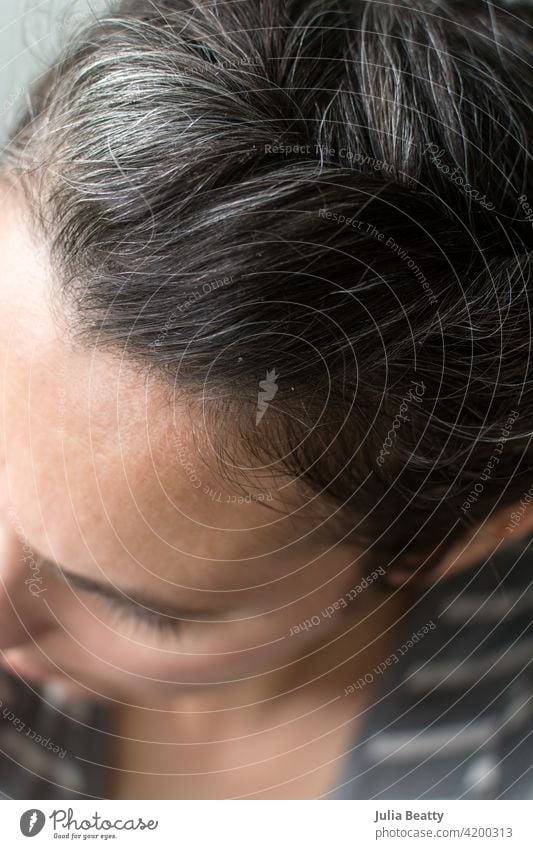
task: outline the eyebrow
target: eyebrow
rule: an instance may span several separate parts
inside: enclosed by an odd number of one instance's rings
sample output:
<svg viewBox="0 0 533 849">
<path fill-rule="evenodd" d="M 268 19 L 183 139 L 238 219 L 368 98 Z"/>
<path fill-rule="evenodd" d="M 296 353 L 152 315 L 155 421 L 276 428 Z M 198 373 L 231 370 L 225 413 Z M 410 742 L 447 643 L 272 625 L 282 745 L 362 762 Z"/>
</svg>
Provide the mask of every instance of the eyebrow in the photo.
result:
<svg viewBox="0 0 533 849">
<path fill-rule="evenodd" d="M 142 617 L 152 620 L 158 619 L 169 624 L 168 619 L 195 621 L 194 617 L 201 620 L 211 619 L 218 614 L 213 610 L 187 608 L 164 604 L 148 595 L 123 590 L 110 584 L 105 583 L 73 573 L 51 560 L 46 559 L 43 564 L 54 570 L 69 585 L 80 590 L 88 592 L 111 601 L 115 604 Z"/>
</svg>

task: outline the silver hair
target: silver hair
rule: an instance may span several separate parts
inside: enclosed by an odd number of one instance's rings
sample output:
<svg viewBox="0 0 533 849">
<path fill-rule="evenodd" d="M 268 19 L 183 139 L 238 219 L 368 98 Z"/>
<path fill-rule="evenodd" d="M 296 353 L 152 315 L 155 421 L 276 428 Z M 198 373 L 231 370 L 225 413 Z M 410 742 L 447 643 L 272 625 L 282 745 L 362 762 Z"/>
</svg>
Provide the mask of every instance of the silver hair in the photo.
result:
<svg viewBox="0 0 533 849">
<path fill-rule="evenodd" d="M 179 384 L 227 426 L 216 428 L 226 453 L 235 432 L 251 456 L 286 470 L 333 507 L 350 534 L 387 546 L 394 556 L 407 549 L 431 550 L 447 539 L 454 523 L 481 522 L 497 504 L 512 504 L 531 471 L 530 440 L 533 411 L 530 322 L 531 222 L 524 211 L 533 196 L 528 160 L 531 129 L 531 39 L 523 22 L 532 20 L 530 7 L 515 5 L 512 12 L 488 2 L 350 0 L 233 0 L 229 2 L 147 2 L 124 2 L 83 30 L 31 93 L 30 106 L 12 140 L 5 163 L 25 187 L 37 229 L 47 241 L 70 334 L 79 344 L 108 346 L 155 370 L 170 387 Z M 258 381 L 272 368 L 281 376 L 279 390 L 260 431 L 254 424 Z M 484 472 L 513 409 L 520 412 L 479 498 L 462 512 L 465 495 Z M 410 406 L 408 420 L 400 422 L 402 400 L 415 379 L 426 387 L 422 403 Z M 389 456 L 380 452 L 393 422 L 398 422 Z M 224 278 L 229 281 L 196 298 L 205 285 Z"/>
</svg>

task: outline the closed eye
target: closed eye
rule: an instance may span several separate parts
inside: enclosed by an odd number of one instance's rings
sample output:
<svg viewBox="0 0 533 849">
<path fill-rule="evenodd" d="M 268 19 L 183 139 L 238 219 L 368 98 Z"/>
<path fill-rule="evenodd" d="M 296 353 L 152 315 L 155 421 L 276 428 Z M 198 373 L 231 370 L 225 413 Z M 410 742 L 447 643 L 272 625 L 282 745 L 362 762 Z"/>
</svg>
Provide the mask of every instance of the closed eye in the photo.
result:
<svg viewBox="0 0 533 849">
<path fill-rule="evenodd" d="M 44 568 L 50 570 L 72 587 L 100 598 L 111 611 L 120 619 L 140 626 L 147 625 L 154 631 L 161 633 L 173 633 L 174 636 L 182 632 L 186 623 L 200 621 L 197 616 L 206 621 L 219 621 L 212 618 L 217 615 L 214 611 L 202 610 L 171 609 L 158 607 L 158 602 L 152 602 L 148 599 L 125 594 L 112 587 L 97 582 L 92 579 L 69 572 L 63 567 L 53 561 L 40 557 L 39 561 Z M 152 609 L 151 604 L 155 605 L 157 609 Z"/>
<path fill-rule="evenodd" d="M 145 625 L 159 633 L 178 635 L 183 631 L 184 621 L 171 616 L 166 616 L 162 614 L 152 611 L 147 608 L 137 607 L 123 604 L 119 601 L 107 596 L 103 601 L 106 605 L 120 621 L 124 621 L 142 626 Z"/>
</svg>

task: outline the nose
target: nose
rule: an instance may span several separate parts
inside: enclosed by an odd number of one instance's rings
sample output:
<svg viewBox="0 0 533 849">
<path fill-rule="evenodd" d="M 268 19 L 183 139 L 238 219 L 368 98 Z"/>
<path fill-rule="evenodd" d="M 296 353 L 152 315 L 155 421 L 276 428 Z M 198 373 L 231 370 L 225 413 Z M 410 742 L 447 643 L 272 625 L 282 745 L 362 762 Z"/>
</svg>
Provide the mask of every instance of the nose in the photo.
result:
<svg viewBox="0 0 533 849">
<path fill-rule="evenodd" d="M 11 526 L 4 522 L 0 522 L 0 650 L 5 650 L 31 643 L 53 626 L 53 617 L 46 601 L 46 579 L 30 546 L 15 531 Z"/>
</svg>

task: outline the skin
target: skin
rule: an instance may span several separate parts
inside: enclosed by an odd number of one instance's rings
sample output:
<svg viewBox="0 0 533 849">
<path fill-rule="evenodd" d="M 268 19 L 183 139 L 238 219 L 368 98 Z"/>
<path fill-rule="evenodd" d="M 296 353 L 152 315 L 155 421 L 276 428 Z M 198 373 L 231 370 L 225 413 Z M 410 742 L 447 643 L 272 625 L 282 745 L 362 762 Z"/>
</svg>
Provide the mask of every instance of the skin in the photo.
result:
<svg viewBox="0 0 533 849">
<path fill-rule="evenodd" d="M 112 795 L 124 798 L 250 797 L 313 798 L 329 786 L 369 694 L 358 703 L 338 697 L 343 688 L 388 654 L 406 606 L 407 595 L 369 587 L 347 613 L 341 610 L 311 629 L 291 638 L 290 629 L 334 603 L 371 570 L 361 553 L 341 544 L 332 549 L 316 531 L 317 520 L 304 510 L 290 481 L 262 476 L 261 490 L 272 494 L 272 502 L 230 503 L 228 484 L 216 476 L 213 449 L 200 417 L 193 417 L 185 397 L 176 396 L 171 411 L 162 385 L 117 356 L 95 348 L 80 350 L 69 344 L 51 298 L 53 279 L 44 246 L 35 242 L 28 226 L 24 201 L 8 184 L 1 185 L 0 238 L 3 262 L 0 292 L 0 578 L 0 647 L 3 667 L 33 682 L 53 681 L 83 697 L 106 699 L 117 708 L 116 768 Z M 53 562 L 74 575 L 190 610 L 179 631 L 159 631 L 153 624 L 126 619 L 99 596 L 66 582 Z M 493 549 L 509 514 L 457 544 L 440 571 L 464 568 Z M 177 456 L 176 443 L 195 469 L 195 481 Z M 182 769 L 176 774 L 176 747 L 179 743 Z M 526 533 L 531 524 L 525 517 L 518 533 Z M 223 493 L 220 502 L 208 492 Z"/>
</svg>

